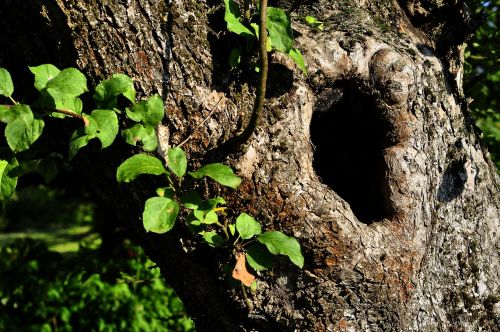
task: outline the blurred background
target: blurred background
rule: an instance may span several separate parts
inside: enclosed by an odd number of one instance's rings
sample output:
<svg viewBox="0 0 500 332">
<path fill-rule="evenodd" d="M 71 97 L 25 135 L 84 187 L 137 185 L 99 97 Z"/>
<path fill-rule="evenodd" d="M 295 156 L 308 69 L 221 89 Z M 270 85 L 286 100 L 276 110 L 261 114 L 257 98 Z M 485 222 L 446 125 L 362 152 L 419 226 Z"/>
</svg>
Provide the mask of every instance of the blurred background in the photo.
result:
<svg viewBox="0 0 500 332">
<path fill-rule="evenodd" d="M 17 190 L 0 219 L 0 331 L 194 331 L 194 324 L 186 314 L 182 303 L 171 288 L 166 285 L 154 263 L 147 259 L 140 247 L 134 245 L 122 234 L 116 223 L 83 191 L 78 191 L 78 195 L 60 189 L 30 184 Z"/>
</svg>

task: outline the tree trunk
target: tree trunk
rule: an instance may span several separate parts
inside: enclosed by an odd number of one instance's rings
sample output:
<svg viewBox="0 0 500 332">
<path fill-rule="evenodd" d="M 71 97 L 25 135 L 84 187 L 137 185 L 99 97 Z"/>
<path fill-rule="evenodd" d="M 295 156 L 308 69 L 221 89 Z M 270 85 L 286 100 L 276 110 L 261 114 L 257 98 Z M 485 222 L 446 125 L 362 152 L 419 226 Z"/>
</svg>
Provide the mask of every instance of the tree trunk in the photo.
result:
<svg viewBox="0 0 500 332">
<path fill-rule="evenodd" d="M 303 54 L 310 72 L 306 78 L 288 59 L 278 54 L 271 55 L 267 98 L 263 118 L 244 151 L 223 156 L 216 148 L 239 132 L 252 111 L 257 75 L 248 63 L 231 70 L 226 63 L 230 48 L 236 45 L 234 37 L 225 30 L 223 1 L 160 0 L 94 1 L 42 0 L 32 2 L 4 0 L 0 8 L 0 66 L 11 69 L 18 81 L 32 81 L 25 66 L 49 62 L 60 66 L 77 65 L 94 83 L 120 71 L 133 77 L 142 96 L 160 92 L 166 103 L 166 119 L 159 128 L 160 153 L 185 139 L 219 102 L 219 106 L 185 146 L 192 168 L 209 159 L 232 164 L 245 181 L 236 192 L 224 192 L 233 211 L 252 214 L 268 229 L 280 230 L 299 239 L 306 260 L 302 270 L 284 261 L 270 272 L 258 273 L 258 292 L 248 295 L 254 309 L 248 309 L 240 289 L 231 288 L 222 265 L 234 263 L 228 253 L 207 249 L 180 224 L 164 236 L 145 234 L 140 218 L 143 202 L 153 187 L 143 184 L 119 186 L 114 177 L 115 168 L 130 152 L 124 146 L 77 157 L 81 176 L 95 188 L 157 264 L 185 304 L 200 331 L 493 331 L 500 327 L 499 260 L 499 176 L 479 140 L 462 89 L 464 41 L 471 25 L 467 10 L 461 1 L 419 0 L 315 0 L 306 1 L 284 0 L 270 3 L 287 9 L 292 14 L 297 46 Z M 325 22 L 323 31 L 307 26 L 301 18 L 309 14 Z"/>
</svg>

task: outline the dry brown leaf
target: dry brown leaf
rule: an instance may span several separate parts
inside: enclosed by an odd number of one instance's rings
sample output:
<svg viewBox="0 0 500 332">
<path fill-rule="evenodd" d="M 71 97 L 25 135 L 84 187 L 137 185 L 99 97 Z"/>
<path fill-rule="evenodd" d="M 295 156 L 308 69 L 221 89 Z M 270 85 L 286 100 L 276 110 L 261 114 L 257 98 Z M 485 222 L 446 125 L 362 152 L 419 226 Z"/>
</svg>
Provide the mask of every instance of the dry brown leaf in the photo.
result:
<svg viewBox="0 0 500 332">
<path fill-rule="evenodd" d="M 247 271 L 246 266 L 246 258 L 244 253 L 239 253 L 237 257 L 237 261 L 234 269 L 232 273 L 232 277 L 237 280 L 240 280 L 245 286 L 250 287 L 255 280 L 255 277 Z"/>
</svg>

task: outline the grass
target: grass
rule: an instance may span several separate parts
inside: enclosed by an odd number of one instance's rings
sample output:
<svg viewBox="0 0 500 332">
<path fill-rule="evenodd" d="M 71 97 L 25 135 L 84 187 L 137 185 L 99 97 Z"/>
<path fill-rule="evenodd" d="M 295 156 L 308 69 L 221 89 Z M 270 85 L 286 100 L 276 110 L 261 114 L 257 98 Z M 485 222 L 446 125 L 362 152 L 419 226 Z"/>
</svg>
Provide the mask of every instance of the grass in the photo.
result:
<svg viewBox="0 0 500 332">
<path fill-rule="evenodd" d="M 0 247 L 10 243 L 17 239 L 30 238 L 45 242 L 50 249 L 62 253 L 74 253 L 78 251 L 81 243 L 85 243 L 86 246 L 97 247 L 100 243 L 99 235 L 93 231 L 94 212 L 95 208 L 93 204 L 81 197 L 69 197 L 64 191 L 53 189 L 41 185 L 39 186 L 22 188 L 14 194 L 5 211 L 0 217 Z"/>
</svg>

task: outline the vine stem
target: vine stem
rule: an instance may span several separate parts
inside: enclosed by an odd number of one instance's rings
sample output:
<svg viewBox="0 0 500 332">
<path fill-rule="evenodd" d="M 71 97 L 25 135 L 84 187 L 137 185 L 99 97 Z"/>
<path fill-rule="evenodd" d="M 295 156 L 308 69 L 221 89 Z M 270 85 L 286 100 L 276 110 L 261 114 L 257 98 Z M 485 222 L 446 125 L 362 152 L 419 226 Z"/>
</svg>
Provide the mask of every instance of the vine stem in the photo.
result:
<svg viewBox="0 0 500 332">
<path fill-rule="evenodd" d="M 7 97 L 11 100 L 14 105 L 17 105 L 18 104 L 11 96 Z"/>
<path fill-rule="evenodd" d="M 259 48 L 260 70 L 260 75 L 258 84 L 256 97 L 252 113 L 249 121 L 243 132 L 239 135 L 228 141 L 225 148 L 230 151 L 234 151 L 240 146 L 246 143 L 252 135 L 257 127 L 262 112 L 265 99 L 268 71 L 268 63 L 267 40 L 268 36 L 267 27 L 267 10 L 268 0 L 260 0 L 259 22 L 260 20 L 259 29 Z"/>
<path fill-rule="evenodd" d="M 246 143 L 254 132 L 258 124 L 262 111 L 265 99 L 267 81 L 268 71 L 267 37 L 267 0 L 260 0 L 260 7 L 259 18 L 260 22 L 259 29 L 259 46 L 260 68 L 260 75 L 256 99 L 251 117 L 247 126 L 241 135 L 239 141 L 239 145 Z"/>
</svg>

